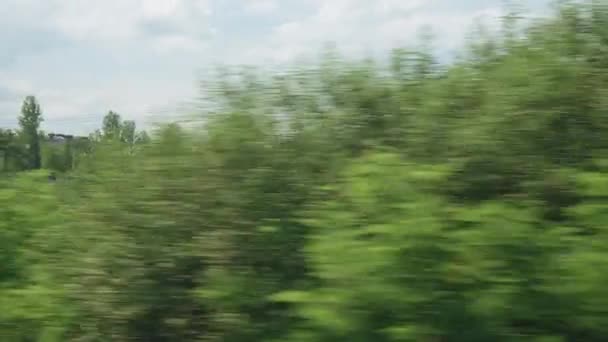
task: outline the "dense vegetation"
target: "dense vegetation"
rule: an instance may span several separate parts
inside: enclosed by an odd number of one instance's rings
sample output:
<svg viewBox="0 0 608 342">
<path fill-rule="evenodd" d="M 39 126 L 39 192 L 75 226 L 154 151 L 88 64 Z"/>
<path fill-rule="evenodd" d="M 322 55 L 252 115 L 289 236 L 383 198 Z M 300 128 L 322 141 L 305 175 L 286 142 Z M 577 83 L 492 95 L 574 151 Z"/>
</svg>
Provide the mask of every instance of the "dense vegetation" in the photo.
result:
<svg viewBox="0 0 608 342">
<path fill-rule="evenodd" d="M 71 140 L 57 147 L 39 133 L 40 107 L 33 97 L 25 100 L 18 132 L 1 132 L 5 174 L 0 191 L 0 340 L 10 341 L 605 341 L 608 335 L 608 172 L 608 13 L 605 1 L 589 1 L 584 4 L 561 4 L 551 18 L 524 25 L 513 15 L 505 18 L 500 35 L 481 30 L 457 60 L 447 66 L 436 63 L 426 41 L 415 51 L 396 49 L 388 63 L 345 60 L 330 49 L 316 66 L 300 65 L 287 71 L 224 70 L 207 88 L 203 127 L 187 128 L 172 123 L 156 130 L 149 138 L 115 113 L 107 114 L 101 130 L 79 145 Z M 50 181 L 48 168 L 57 171 L 57 180 Z"/>
</svg>

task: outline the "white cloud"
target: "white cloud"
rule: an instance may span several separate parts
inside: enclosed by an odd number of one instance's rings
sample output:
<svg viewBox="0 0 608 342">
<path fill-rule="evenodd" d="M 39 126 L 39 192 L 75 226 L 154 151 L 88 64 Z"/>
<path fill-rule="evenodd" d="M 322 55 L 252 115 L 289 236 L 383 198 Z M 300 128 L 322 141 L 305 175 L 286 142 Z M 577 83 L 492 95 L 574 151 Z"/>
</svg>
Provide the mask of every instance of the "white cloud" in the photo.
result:
<svg viewBox="0 0 608 342">
<path fill-rule="evenodd" d="M 333 42 L 345 53 L 351 56 L 385 51 L 393 47 L 414 44 L 422 27 L 430 28 L 436 39 L 434 44 L 443 54 L 461 46 L 475 18 L 490 24 L 497 22 L 501 12 L 500 1 L 479 2 L 474 10 L 458 10 L 458 6 L 450 7 L 450 0 L 307 0 L 303 0 L 315 9 L 310 15 L 299 17 L 276 26 L 271 34 L 266 38 L 246 47 L 242 53 L 237 56 L 242 59 L 256 63 L 265 63 L 270 62 L 283 63 L 299 57 L 312 57 L 324 43 Z"/>
<path fill-rule="evenodd" d="M 246 10 L 250 13 L 259 14 L 269 14 L 277 11 L 279 7 L 278 0 L 245 0 L 245 6 Z"/>
<path fill-rule="evenodd" d="M 438 48 L 445 50 L 455 49 L 461 46 L 467 34 L 475 20 L 479 20 L 491 26 L 492 23 L 496 23 L 500 19 L 501 12 L 499 8 L 490 8 L 469 13 L 464 13 L 456 15 L 444 12 L 434 13 L 419 13 L 414 16 L 403 18 L 395 17 L 386 21 L 378 26 L 376 34 L 383 39 L 384 47 L 399 46 L 410 44 L 416 40 L 420 28 L 426 27 L 431 29 L 436 40 L 434 45 Z"/>
<path fill-rule="evenodd" d="M 422 7 L 428 1 L 420 0 L 378 0 L 376 3 L 376 8 L 375 13 L 383 15 L 408 15 L 413 11 Z"/>
<path fill-rule="evenodd" d="M 46 13 L 46 22 L 50 30 L 55 30 L 64 35 L 76 40 L 96 40 L 113 41 L 145 38 L 150 35 L 164 34 L 164 31 L 185 36 L 199 36 L 208 30 L 208 18 L 211 13 L 211 3 L 206 0 L 114 0 L 94 1 L 72 0 L 47 0 L 52 4 L 51 10 Z"/>
<path fill-rule="evenodd" d="M 185 54 L 192 54 L 194 55 L 204 53 L 209 45 L 204 41 L 202 41 L 193 37 L 183 35 L 175 34 L 173 35 L 168 35 L 157 37 L 152 40 L 152 49 L 159 57 L 169 57 L 174 54 L 178 53 Z"/>
<path fill-rule="evenodd" d="M 50 27 L 71 38 L 79 40 L 101 39 L 108 40 L 125 39 L 134 38 L 138 32 L 137 22 L 141 17 L 141 9 L 138 9 L 137 2 L 133 1 L 118 0 L 92 1 L 55 1 L 55 6 L 53 11 L 49 15 L 49 21 Z"/>
<path fill-rule="evenodd" d="M 178 0 L 149 0 L 145 1 L 142 1 L 143 13 L 144 17 L 155 18 L 163 18 L 171 15 L 176 12 L 179 2 Z"/>
<path fill-rule="evenodd" d="M 306 1 L 317 9 L 312 15 L 287 22 L 277 26 L 269 37 L 261 44 L 257 44 L 249 48 L 245 55 L 249 58 L 260 61 L 285 62 L 301 56 L 305 56 L 309 53 L 317 53 L 320 46 L 327 42 L 336 42 L 340 48 L 348 53 L 353 53 L 357 54 L 372 49 L 385 47 L 392 44 L 391 39 L 398 35 L 409 38 L 415 33 L 419 20 L 415 21 L 411 17 L 424 5 L 424 1 L 418 0 L 379 0 L 374 2 L 367 0 L 335 0 L 329 1 L 313 0 Z M 395 22 L 404 23 L 411 22 L 411 24 L 399 25 L 393 29 L 406 30 L 400 32 L 387 30 L 392 26 L 397 26 Z"/>
<path fill-rule="evenodd" d="M 109 109 L 114 109 L 141 122 L 152 114 L 192 99 L 196 92 L 196 70 L 213 62 L 260 64 L 289 62 L 299 57 L 314 57 L 325 42 L 336 42 L 344 53 L 354 55 L 385 51 L 392 47 L 414 43 L 420 26 L 430 26 L 435 33 L 436 46 L 446 50 L 459 47 L 474 17 L 483 18 L 492 23 L 499 14 L 501 0 L 190 0 L 3 0 L 0 9 L 0 39 L 3 51 L 0 61 L 0 114 L 12 117 L 19 109 L 23 95 L 33 94 L 39 97 L 45 110 L 48 127 L 82 132 L 98 125 L 99 116 Z M 548 0 L 529 0 L 530 5 L 544 4 Z M 6 116 L 0 116 L 0 126 L 5 124 Z"/>
</svg>

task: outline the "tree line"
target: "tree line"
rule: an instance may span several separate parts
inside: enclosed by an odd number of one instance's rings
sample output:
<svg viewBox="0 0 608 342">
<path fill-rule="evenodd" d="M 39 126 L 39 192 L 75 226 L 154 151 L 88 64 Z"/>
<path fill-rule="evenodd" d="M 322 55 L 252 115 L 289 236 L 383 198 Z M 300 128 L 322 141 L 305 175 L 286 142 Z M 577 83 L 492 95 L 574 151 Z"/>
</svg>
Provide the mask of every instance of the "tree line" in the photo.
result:
<svg viewBox="0 0 608 342">
<path fill-rule="evenodd" d="M 606 1 L 560 1 L 551 17 L 525 23 L 514 14 L 505 17 L 498 33 L 480 27 L 458 57 L 448 65 L 437 62 L 429 40 L 412 49 L 395 49 L 388 60 L 352 60 L 328 48 L 317 63 L 299 64 L 281 71 L 226 67 L 206 83 L 207 100 L 198 113 L 205 123 L 193 128 L 168 123 L 137 140 L 133 124 L 123 123 L 116 113 L 109 114 L 73 167 L 49 183 L 46 169 L 36 170 L 41 153 L 33 153 L 40 109 L 31 99 L 25 101 L 19 134 L 28 144 L 27 170 L 0 179 L 0 336 L 3 341 L 559 341 L 605 341 L 608 334 L 608 273 L 604 271 L 608 255 L 608 13 Z"/>
<path fill-rule="evenodd" d="M 131 120 L 122 120 L 118 113 L 110 111 L 104 116 L 101 130 L 97 130 L 88 136 L 77 136 L 59 133 L 47 133 L 39 129 L 43 119 L 41 106 L 35 96 L 27 96 L 23 102 L 18 120 L 19 126 L 18 130 L 6 129 L 0 129 L 0 153 L 2 153 L 2 164 L 0 171 L 5 173 L 13 173 L 28 170 L 37 170 L 42 168 L 53 171 L 66 172 L 76 167 L 76 159 L 83 154 L 90 152 L 93 144 L 101 141 L 116 140 L 131 146 L 136 144 L 145 143 L 150 139 L 145 131 L 137 131 L 135 122 Z"/>
</svg>

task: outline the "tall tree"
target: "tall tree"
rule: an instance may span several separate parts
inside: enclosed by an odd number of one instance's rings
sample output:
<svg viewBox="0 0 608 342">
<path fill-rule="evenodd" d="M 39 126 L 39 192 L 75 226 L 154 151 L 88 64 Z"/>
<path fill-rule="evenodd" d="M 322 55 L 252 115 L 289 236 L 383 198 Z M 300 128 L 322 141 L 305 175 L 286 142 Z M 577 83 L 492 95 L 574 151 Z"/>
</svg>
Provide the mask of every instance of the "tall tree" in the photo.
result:
<svg viewBox="0 0 608 342">
<path fill-rule="evenodd" d="M 121 132 L 122 126 L 121 121 L 121 117 L 117 112 L 109 111 L 106 115 L 103 120 L 103 124 L 102 131 L 104 138 L 109 139 L 115 139 L 119 137 Z"/>
<path fill-rule="evenodd" d="M 22 104 L 21 115 L 19 118 L 19 123 L 28 148 L 28 167 L 32 169 L 39 169 L 41 166 L 41 159 L 40 138 L 38 132 L 40 124 L 43 121 L 41 109 L 39 104 L 34 96 L 27 96 Z"/>
<path fill-rule="evenodd" d="M 9 130 L 0 129 L 0 150 L 2 154 L 2 171 L 6 171 L 8 163 L 10 156 L 10 147 L 13 142 L 13 133 Z"/>
<path fill-rule="evenodd" d="M 134 121 L 130 120 L 125 120 L 122 124 L 120 136 L 122 141 L 130 145 L 133 145 L 135 141 L 136 137 L 136 125 Z"/>
</svg>

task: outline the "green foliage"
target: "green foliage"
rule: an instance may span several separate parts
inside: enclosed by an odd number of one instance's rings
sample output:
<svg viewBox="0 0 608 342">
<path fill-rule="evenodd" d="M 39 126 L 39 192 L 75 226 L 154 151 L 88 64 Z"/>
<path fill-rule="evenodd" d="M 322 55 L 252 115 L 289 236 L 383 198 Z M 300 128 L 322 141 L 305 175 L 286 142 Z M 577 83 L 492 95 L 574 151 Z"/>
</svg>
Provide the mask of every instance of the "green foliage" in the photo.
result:
<svg viewBox="0 0 608 342">
<path fill-rule="evenodd" d="M 122 123 L 121 131 L 120 136 L 121 136 L 121 140 L 126 143 L 131 145 L 135 143 L 136 137 L 136 125 L 134 121 L 127 120 Z"/>
<path fill-rule="evenodd" d="M 103 136 L 109 139 L 114 139 L 119 137 L 122 130 L 122 124 L 120 115 L 110 110 L 103 119 L 103 123 L 102 128 Z"/>
<path fill-rule="evenodd" d="M 552 17 L 523 25 L 513 7 L 495 36 L 480 28 L 460 58 L 446 66 L 434 61 L 431 38 L 423 31 L 417 49 L 395 49 L 388 62 L 344 60 L 329 48 L 317 66 L 299 66 L 280 72 L 249 69 L 223 70 L 210 82 L 203 126 L 188 128 L 169 123 L 149 134 L 110 111 L 99 129 L 88 138 L 57 143 L 39 138 L 40 107 L 32 96 L 25 99 L 19 132 L 0 131 L 3 172 L 0 187 L 0 339 L 4 341 L 603 341 L 608 333 L 606 276 L 602 266 L 608 258 L 608 157 L 608 109 L 607 10 L 602 1 L 562 2 Z M 43 170 L 12 173 L 34 167 L 33 139 L 39 142 Z"/>
<path fill-rule="evenodd" d="M 2 266 L 0 273 L 0 304 L 2 308 L 0 315 L 0 336 L 7 341 L 60 341 L 72 314 L 65 299 L 65 289 L 56 281 L 54 265 L 55 256 L 59 246 L 54 244 L 64 237 L 55 235 L 64 233 L 60 226 L 64 218 L 60 209 L 61 204 L 55 195 L 53 186 L 48 182 L 46 170 L 23 173 L 4 183 L 0 195 L 0 261 Z"/>
<path fill-rule="evenodd" d="M 42 166 L 46 169 L 62 172 L 65 172 L 71 169 L 71 161 L 70 163 L 71 152 L 69 147 L 69 143 L 64 143 L 64 146 L 43 146 L 43 156 Z"/>
<path fill-rule="evenodd" d="M 10 172 L 19 171 L 25 169 L 27 165 L 26 154 L 25 148 L 20 143 L 20 137 L 13 131 L 0 129 L 0 152 L 2 155 L 2 165 L 1 172 Z"/>
<path fill-rule="evenodd" d="M 24 101 L 21 110 L 21 115 L 19 118 L 19 124 L 26 143 L 26 147 L 28 158 L 28 169 L 39 169 L 41 166 L 41 148 L 39 132 L 38 132 L 40 124 L 43 120 L 40 106 L 34 96 L 27 96 Z"/>
</svg>

